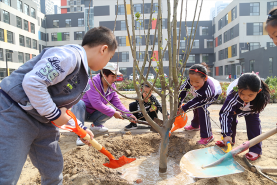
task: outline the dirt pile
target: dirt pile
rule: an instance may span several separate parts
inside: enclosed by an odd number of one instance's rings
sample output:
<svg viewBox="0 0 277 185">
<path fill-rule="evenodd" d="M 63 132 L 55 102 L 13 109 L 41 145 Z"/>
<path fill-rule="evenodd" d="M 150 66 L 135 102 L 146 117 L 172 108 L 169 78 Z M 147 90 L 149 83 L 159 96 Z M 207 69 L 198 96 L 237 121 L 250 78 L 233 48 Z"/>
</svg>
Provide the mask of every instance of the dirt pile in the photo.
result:
<svg viewBox="0 0 277 185">
<path fill-rule="evenodd" d="M 122 173 L 115 169 L 109 169 L 101 164 L 108 162 L 107 157 L 97 151 L 93 148 L 88 146 L 76 147 L 75 142 L 76 136 L 62 136 L 60 140 L 60 145 L 64 155 L 64 170 L 63 172 L 65 185 L 77 185 L 110 184 L 114 185 L 119 184 L 131 184 L 121 178 Z M 130 157 L 148 156 L 152 153 L 158 153 L 160 141 L 160 137 L 158 134 L 150 133 L 149 134 L 135 135 L 111 135 L 107 138 L 99 137 L 95 139 L 100 143 L 117 158 L 123 155 Z M 275 184 L 270 181 L 248 170 L 246 165 L 243 160 L 243 154 L 241 154 L 235 159 L 247 170 L 243 173 L 208 179 L 199 179 L 193 184 L 200 185 L 208 184 L 221 185 L 238 185 L 253 184 L 257 185 L 268 184 Z M 205 147 L 197 144 L 196 141 L 199 140 L 199 132 L 185 133 L 176 133 L 170 137 L 169 153 L 169 157 L 171 157 L 179 164 L 181 157 L 188 151 Z M 263 156 L 252 164 L 263 166 L 269 165 L 272 166 L 277 166 L 277 159 L 276 135 L 263 142 Z M 40 184 L 40 177 L 37 172 L 35 176 L 30 179 L 21 177 L 18 184 Z M 246 133 L 238 133 L 238 135 L 236 143 L 241 143 L 246 140 L 247 140 Z M 32 167 L 27 160 L 26 165 L 27 167 L 23 169 L 22 175 L 26 176 L 27 174 L 23 172 Z M 220 134 L 214 134 L 216 140 L 220 139 Z M 215 145 L 212 142 L 208 147 Z"/>
</svg>

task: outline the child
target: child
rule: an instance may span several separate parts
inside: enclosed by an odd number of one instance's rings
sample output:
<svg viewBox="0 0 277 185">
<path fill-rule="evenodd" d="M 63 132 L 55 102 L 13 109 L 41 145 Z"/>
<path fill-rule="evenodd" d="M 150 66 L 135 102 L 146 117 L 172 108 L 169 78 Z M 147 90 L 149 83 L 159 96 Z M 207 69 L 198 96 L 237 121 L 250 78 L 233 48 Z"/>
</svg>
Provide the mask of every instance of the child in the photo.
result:
<svg viewBox="0 0 277 185">
<path fill-rule="evenodd" d="M 235 143 L 236 130 L 237 120 L 237 116 L 244 116 L 246 121 L 248 138 L 249 140 L 261 134 L 261 127 L 260 123 L 259 114 L 266 106 L 270 98 L 269 89 L 267 85 L 261 80 L 257 74 L 251 73 L 244 73 L 241 77 L 230 84 L 227 90 L 227 98 L 224 104 L 219 113 L 223 137 L 224 137 L 223 141 L 217 141 L 216 145 L 223 147 L 229 140 L 231 144 Z M 259 143 L 250 148 L 248 153 L 246 154 L 246 158 L 253 161 L 260 157 L 262 152 L 261 147 L 261 143 Z"/>
<path fill-rule="evenodd" d="M 142 96 L 143 100 L 145 98 L 144 102 L 144 106 L 148 114 L 151 118 L 153 120 L 158 117 L 157 115 L 159 110 L 162 114 L 162 107 L 158 100 L 157 100 L 155 96 L 152 95 L 152 91 L 150 91 L 151 89 L 148 84 L 144 84 L 144 82 L 141 86 L 141 92 L 143 92 Z M 129 104 L 129 109 L 131 112 L 135 111 L 140 110 L 139 102 L 136 99 L 136 101 Z M 137 124 L 132 122 L 124 128 L 127 130 L 137 129 Z M 138 119 L 141 120 L 145 120 L 145 119 L 142 113 L 140 112 L 132 114 Z M 147 96 L 148 92 L 150 94 Z M 167 114 L 169 115 L 168 111 Z"/>
<path fill-rule="evenodd" d="M 184 129 L 190 131 L 199 130 L 200 125 L 200 135 L 201 139 L 197 142 L 200 144 L 206 145 L 213 140 L 213 138 L 208 110 L 207 109 L 210 105 L 210 104 L 214 102 L 222 92 L 221 87 L 219 82 L 213 78 L 207 75 L 207 68 L 203 65 L 207 65 L 204 63 L 201 64 L 196 64 L 192 66 L 189 70 L 189 76 L 184 83 L 180 88 L 181 92 L 179 95 L 180 105 L 186 96 L 187 96 L 189 88 L 194 96 L 194 98 L 189 101 L 181 107 L 181 111 L 185 111 L 185 112 L 189 109 L 193 109 L 194 117 L 192 121 L 190 126 L 185 126 Z"/>
<path fill-rule="evenodd" d="M 52 121 L 59 126 L 72 122 L 71 117 L 66 114 L 66 110 L 70 108 L 78 102 L 84 92 L 88 90 L 88 67 L 95 71 L 102 69 L 113 56 L 117 47 L 117 41 L 110 29 L 103 27 L 97 27 L 88 31 L 84 37 L 82 42 L 82 46 L 76 45 L 69 45 L 58 47 L 46 48 L 37 56 L 24 64 L 9 76 L 3 79 L 1 83 L 0 100 L 0 184 L 16 184 L 20 175 L 28 154 L 34 166 L 37 167 L 41 175 L 41 184 L 62 184 L 63 158 L 58 142 L 59 138 L 59 129 L 53 125 L 50 121 Z M 87 133 L 93 138 L 92 132 L 87 129 Z"/>
<path fill-rule="evenodd" d="M 269 13 L 268 17 L 266 21 L 266 25 L 265 28 L 268 33 L 269 36 L 277 47 L 277 8 L 273 8 L 275 9 L 272 9 Z"/>
<path fill-rule="evenodd" d="M 106 105 L 109 103 L 98 93 L 98 89 L 102 95 L 117 108 L 125 112 L 129 112 L 124 106 L 121 102 L 117 93 L 113 89 L 109 87 L 108 82 L 115 90 L 116 88 L 115 83 L 117 76 L 116 74 L 120 75 L 119 69 L 117 64 L 109 62 L 103 69 L 103 76 L 101 72 L 97 75 L 92 78 L 96 88 L 94 86 L 91 80 L 89 80 L 90 89 L 84 95 L 82 99 L 77 104 L 72 107 L 72 111 L 75 115 L 77 119 L 84 123 L 84 121 L 90 121 L 94 123 L 89 127 L 93 133 L 101 133 L 109 131 L 103 125 L 106 121 L 112 117 L 119 119 L 124 119 L 120 116 L 123 114 L 119 111 L 114 109 L 111 105 Z M 76 145 L 80 146 L 85 144 L 77 137 Z M 134 115 L 130 114 L 126 115 L 132 118 L 136 119 Z"/>
</svg>

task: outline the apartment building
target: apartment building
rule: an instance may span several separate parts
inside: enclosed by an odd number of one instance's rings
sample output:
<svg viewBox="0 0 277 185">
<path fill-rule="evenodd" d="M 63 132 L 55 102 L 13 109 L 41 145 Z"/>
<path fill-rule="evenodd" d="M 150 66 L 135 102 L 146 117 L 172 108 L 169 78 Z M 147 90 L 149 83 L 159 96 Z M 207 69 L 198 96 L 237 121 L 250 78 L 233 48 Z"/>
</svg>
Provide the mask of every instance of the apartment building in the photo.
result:
<svg viewBox="0 0 277 185">
<path fill-rule="evenodd" d="M 217 79 L 226 79 L 229 74 L 234 78 L 238 77 L 241 73 L 254 71 L 261 71 L 261 67 L 265 65 L 257 63 L 268 62 L 268 58 L 266 61 L 261 61 L 251 62 L 251 64 L 242 57 L 246 55 L 245 52 L 256 50 L 260 48 L 266 48 L 275 46 L 269 37 L 268 34 L 264 28 L 269 10 L 276 6 L 277 6 L 277 1 L 267 0 L 234 0 L 222 11 L 213 19 L 214 35 L 214 50 L 215 54 L 214 75 Z M 266 78 L 267 74 L 262 72 L 260 75 Z M 255 60 L 254 55 L 252 55 L 252 60 Z M 252 65 L 252 67 L 246 66 L 247 65 Z"/>
<path fill-rule="evenodd" d="M 2 0 L 0 3 L 0 80 L 6 76 L 6 61 L 7 61 L 9 72 L 10 73 L 16 69 L 25 62 L 39 54 L 39 33 L 41 21 L 42 16 L 38 13 L 36 4 L 30 0 L 21 1 L 23 0 Z"/>
</svg>

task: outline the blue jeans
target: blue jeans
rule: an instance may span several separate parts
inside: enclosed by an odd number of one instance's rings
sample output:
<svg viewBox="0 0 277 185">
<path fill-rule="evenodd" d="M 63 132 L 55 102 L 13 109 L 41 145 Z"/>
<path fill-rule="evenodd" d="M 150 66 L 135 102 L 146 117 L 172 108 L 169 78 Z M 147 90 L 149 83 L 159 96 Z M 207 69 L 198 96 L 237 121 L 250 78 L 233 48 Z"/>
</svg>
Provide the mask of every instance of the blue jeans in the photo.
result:
<svg viewBox="0 0 277 185">
<path fill-rule="evenodd" d="M 78 103 L 73 106 L 71 110 L 74 114 L 78 120 L 79 120 L 84 124 L 85 121 L 92 122 L 95 126 L 99 126 L 103 124 L 108 120 L 112 117 L 110 117 L 108 116 L 99 111 L 96 111 L 91 114 L 86 111 L 86 106 L 84 102 L 85 101 L 80 100 Z M 108 105 L 110 108 L 114 109 L 113 107 Z"/>
</svg>

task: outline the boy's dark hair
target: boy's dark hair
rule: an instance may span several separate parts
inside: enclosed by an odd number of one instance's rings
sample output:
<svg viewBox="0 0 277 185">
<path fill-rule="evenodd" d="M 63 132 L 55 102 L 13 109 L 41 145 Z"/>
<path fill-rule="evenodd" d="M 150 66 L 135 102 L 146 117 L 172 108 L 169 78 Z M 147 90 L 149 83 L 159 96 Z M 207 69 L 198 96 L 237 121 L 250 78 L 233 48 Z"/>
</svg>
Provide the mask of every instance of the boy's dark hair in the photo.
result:
<svg viewBox="0 0 277 185">
<path fill-rule="evenodd" d="M 202 78 L 206 78 L 207 76 L 208 71 L 207 68 L 208 68 L 207 64 L 203 62 L 204 63 L 198 64 L 194 64 L 194 65 L 190 67 L 189 74 L 197 74 L 201 76 Z M 198 71 L 195 71 L 196 70 Z"/>
<path fill-rule="evenodd" d="M 110 74 L 115 75 L 113 72 L 107 69 L 102 69 L 103 73 L 107 78 Z M 102 74 L 100 70 L 100 78 L 102 78 Z"/>
<path fill-rule="evenodd" d="M 114 35 L 111 30 L 105 27 L 101 26 L 100 27 L 96 27 L 89 30 L 85 35 L 82 42 L 82 46 L 88 45 L 90 47 L 94 47 L 103 44 L 108 45 L 108 47 L 109 51 L 113 51 L 117 49 L 117 41 Z"/>
<path fill-rule="evenodd" d="M 248 89 L 254 92 L 259 92 L 256 97 L 252 102 L 253 102 L 252 112 L 260 113 L 265 107 L 269 101 L 270 97 L 270 91 L 267 85 L 261 80 L 257 74 L 253 73 L 245 73 L 239 78 L 237 86 L 239 90 L 244 89 L 242 90 L 246 90 Z M 258 91 L 262 88 L 261 92 Z"/>
<path fill-rule="evenodd" d="M 273 27 L 276 27 L 277 25 L 277 8 L 275 8 L 269 11 L 271 12 L 268 13 L 268 17 L 266 21 L 266 25 L 265 27 L 266 29 L 268 25 L 269 25 Z"/>
<path fill-rule="evenodd" d="M 150 88 L 150 86 L 146 83 L 142 83 L 141 86 L 141 90 L 144 86 Z M 149 81 L 149 83 L 150 83 L 150 82 Z"/>
</svg>

